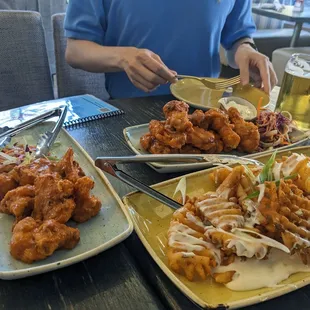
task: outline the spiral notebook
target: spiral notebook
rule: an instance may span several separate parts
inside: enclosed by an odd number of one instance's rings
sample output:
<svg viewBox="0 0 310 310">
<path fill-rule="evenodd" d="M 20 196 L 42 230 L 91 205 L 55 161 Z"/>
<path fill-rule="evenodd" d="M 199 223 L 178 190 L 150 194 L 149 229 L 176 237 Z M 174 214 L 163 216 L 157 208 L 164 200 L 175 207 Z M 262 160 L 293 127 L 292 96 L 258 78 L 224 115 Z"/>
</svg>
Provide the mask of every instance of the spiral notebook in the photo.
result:
<svg viewBox="0 0 310 310">
<path fill-rule="evenodd" d="M 66 128 L 96 120 L 124 114 L 124 111 L 121 110 L 106 102 L 99 99 L 94 96 L 86 94 L 87 95 L 82 95 L 69 97 L 47 101 L 42 102 L 21 107 L 1 112 L 0 113 L 0 127 L 7 127 L 12 128 L 21 123 L 49 110 L 65 104 L 69 107 L 68 108 L 66 119 L 63 126 Z"/>
</svg>

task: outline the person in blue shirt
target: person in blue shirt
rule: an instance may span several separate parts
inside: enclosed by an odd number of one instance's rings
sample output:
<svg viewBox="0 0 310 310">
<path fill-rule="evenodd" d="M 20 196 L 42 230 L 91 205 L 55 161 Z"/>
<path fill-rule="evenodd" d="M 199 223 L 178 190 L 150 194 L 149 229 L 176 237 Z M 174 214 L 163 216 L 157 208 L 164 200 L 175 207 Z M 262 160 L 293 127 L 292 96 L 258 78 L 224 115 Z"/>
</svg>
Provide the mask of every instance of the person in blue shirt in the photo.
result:
<svg viewBox="0 0 310 310">
<path fill-rule="evenodd" d="M 169 94 L 169 84 L 176 81 L 176 74 L 192 75 L 206 77 L 218 77 L 221 69 L 219 52 L 221 44 L 225 49 L 229 63 L 232 67 L 240 69 L 241 80 L 242 84 L 248 84 L 250 76 L 254 78 L 258 87 L 262 87 L 268 94 L 277 82 L 276 75 L 268 58 L 257 51 L 251 37 L 255 30 L 255 26 L 252 19 L 251 6 L 252 0 L 111 0 L 69 0 L 65 21 L 65 34 L 67 38 L 66 60 L 73 67 L 92 72 L 106 72 L 106 88 L 112 98 L 118 98 L 144 96 L 148 93 L 154 95 Z"/>
</svg>

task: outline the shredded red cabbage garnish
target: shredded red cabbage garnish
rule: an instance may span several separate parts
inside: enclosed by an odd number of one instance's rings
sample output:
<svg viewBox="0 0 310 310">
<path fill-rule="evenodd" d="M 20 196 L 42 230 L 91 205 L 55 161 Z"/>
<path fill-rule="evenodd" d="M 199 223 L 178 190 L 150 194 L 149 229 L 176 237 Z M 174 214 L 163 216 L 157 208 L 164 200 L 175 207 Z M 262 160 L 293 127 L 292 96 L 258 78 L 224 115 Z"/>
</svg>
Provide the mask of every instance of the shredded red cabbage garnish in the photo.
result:
<svg viewBox="0 0 310 310">
<path fill-rule="evenodd" d="M 257 124 L 260 135 L 260 148 L 263 150 L 270 148 L 278 147 L 291 144 L 289 134 L 296 127 L 289 112 L 273 112 L 269 110 L 264 110 L 260 112 L 260 113 L 257 119 Z"/>
<path fill-rule="evenodd" d="M 25 152 L 31 153 L 30 149 L 29 148 L 28 143 L 25 148 Z"/>
<path fill-rule="evenodd" d="M 10 158 L 15 159 L 17 165 L 22 163 L 25 158 L 28 152 L 29 155 L 30 154 L 37 148 L 34 146 L 30 146 L 26 145 L 26 147 L 21 144 L 15 143 L 14 144 L 14 145 L 10 147 L 6 147 L 0 151 L 2 152 L 0 153 L 10 156 Z M 7 159 L 2 156 L 0 156 L 0 165 L 3 164 L 6 160 Z"/>
</svg>

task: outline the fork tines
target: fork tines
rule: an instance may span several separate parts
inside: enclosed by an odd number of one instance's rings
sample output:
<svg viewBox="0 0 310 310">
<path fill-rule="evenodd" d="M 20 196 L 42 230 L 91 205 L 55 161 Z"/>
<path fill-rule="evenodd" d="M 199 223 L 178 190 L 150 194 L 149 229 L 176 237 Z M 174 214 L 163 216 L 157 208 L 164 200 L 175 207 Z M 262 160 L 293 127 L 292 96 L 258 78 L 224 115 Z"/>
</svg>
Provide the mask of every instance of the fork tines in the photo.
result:
<svg viewBox="0 0 310 310">
<path fill-rule="evenodd" d="M 224 81 L 217 82 L 213 82 L 213 87 L 211 88 L 218 89 L 224 89 L 240 83 L 240 76 L 236 76 L 236 77 L 231 78 Z"/>
</svg>

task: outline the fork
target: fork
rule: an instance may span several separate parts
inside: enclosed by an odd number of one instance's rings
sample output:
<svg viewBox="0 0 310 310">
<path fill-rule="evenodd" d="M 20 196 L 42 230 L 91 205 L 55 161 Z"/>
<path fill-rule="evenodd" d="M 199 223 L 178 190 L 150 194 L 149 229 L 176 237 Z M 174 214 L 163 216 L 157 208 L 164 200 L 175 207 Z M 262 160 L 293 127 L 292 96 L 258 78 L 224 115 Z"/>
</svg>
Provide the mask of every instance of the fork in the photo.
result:
<svg viewBox="0 0 310 310">
<path fill-rule="evenodd" d="M 240 83 L 240 75 L 234 77 L 229 79 L 225 79 L 223 82 L 222 80 L 217 82 L 212 79 L 207 78 L 203 78 L 195 76 L 182 75 L 178 75 L 175 77 L 182 79 L 193 79 L 198 80 L 206 86 L 207 88 L 216 90 L 220 90 L 225 89 L 232 86 L 236 85 Z"/>
</svg>

